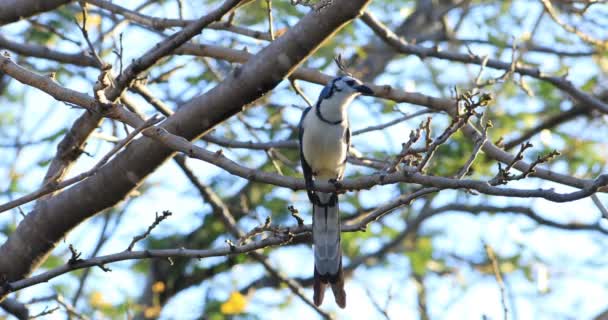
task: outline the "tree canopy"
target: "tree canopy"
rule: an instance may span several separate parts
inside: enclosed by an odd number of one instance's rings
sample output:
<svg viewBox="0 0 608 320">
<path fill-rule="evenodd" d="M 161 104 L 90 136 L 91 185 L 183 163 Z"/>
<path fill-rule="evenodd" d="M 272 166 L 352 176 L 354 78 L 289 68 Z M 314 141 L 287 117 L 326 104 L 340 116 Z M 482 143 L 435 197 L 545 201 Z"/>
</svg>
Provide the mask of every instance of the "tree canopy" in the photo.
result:
<svg viewBox="0 0 608 320">
<path fill-rule="evenodd" d="M 465 318 L 510 319 L 608 319 L 606 263 L 608 224 L 608 176 L 605 165 L 608 154 L 608 5 L 602 0 L 479 1 L 463 0 L 254 0 L 156 0 L 120 1 L 98 0 L 0 0 L 0 285 L 0 319 L 64 315 L 68 318 L 207 319 L 329 318 L 442 319 Z M 314 104 L 323 85 L 344 72 L 356 76 L 374 91 L 373 96 L 358 98 L 349 109 L 352 140 L 344 181 L 314 184 L 317 190 L 341 192 L 342 242 L 348 306 L 342 311 L 329 299 L 319 308 L 312 303 L 311 211 L 299 162 L 298 123 L 303 109 Z"/>
</svg>

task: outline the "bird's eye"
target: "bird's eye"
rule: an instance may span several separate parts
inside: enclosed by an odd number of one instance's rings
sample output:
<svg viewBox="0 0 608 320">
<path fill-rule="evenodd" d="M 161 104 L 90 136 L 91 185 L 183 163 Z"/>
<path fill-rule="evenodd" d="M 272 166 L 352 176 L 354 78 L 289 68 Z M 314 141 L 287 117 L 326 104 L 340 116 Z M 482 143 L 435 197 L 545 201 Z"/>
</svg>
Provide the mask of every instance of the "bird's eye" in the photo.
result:
<svg viewBox="0 0 608 320">
<path fill-rule="evenodd" d="M 345 81 L 347 85 L 352 86 L 356 83 L 355 82 L 354 80 L 347 80 Z"/>
</svg>

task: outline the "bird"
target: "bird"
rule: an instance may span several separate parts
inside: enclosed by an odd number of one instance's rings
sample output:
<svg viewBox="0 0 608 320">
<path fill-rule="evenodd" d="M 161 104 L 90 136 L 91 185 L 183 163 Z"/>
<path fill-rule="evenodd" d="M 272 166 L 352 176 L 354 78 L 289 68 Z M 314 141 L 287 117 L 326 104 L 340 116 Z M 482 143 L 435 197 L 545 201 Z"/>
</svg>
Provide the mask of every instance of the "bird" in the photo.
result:
<svg viewBox="0 0 608 320">
<path fill-rule="evenodd" d="M 349 75 L 335 77 L 329 81 L 322 91 L 315 105 L 309 107 L 303 111 L 299 125 L 300 160 L 306 184 L 307 195 L 312 205 L 312 214 L 313 218 L 312 231 L 314 259 L 313 301 L 317 307 L 322 304 L 327 284 L 331 285 L 336 304 L 343 309 L 346 305 L 346 294 L 344 288 L 344 275 L 342 267 L 342 254 L 340 236 L 340 222 L 338 196 L 337 192 L 317 192 L 313 190 L 315 181 L 324 181 L 336 183 L 343 178 L 351 137 L 347 110 L 352 101 L 359 95 L 372 95 L 373 91 L 359 80 Z"/>
</svg>

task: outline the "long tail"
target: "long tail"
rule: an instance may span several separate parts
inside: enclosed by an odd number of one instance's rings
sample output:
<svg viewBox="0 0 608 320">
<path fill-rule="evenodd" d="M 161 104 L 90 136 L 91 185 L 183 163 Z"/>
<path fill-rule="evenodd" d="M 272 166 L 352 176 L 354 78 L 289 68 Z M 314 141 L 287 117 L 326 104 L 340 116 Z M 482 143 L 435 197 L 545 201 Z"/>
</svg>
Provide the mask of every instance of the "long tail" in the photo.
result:
<svg viewBox="0 0 608 320">
<path fill-rule="evenodd" d="M 337 194 L 333 193 L 316 193 L 319 199 L 319 203 L 313 203 L 313 236 L 315 265 L 314 276 L 314 303 L 318 306 L 322 304 L 326 287 L 328 283 L 331 285 L 335 300 L 338 306 L 342 308 L 346 307 L 346 294 L 344 290 L 344 276 L 342 266 L 342 257 L 340 235 L 340 224 L 338 200 Z"/>
</svg>

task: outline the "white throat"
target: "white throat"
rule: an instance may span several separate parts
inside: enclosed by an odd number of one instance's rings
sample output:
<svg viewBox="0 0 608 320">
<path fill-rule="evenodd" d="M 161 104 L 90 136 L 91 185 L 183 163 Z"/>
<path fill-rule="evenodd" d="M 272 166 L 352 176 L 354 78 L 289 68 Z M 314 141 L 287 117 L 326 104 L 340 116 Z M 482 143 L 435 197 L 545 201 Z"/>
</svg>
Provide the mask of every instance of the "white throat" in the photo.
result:
<svg viewBox="0 0 608 320">
<path fill-rule="evenodd" d="M 318 107 L 322 117 L 327 120 L 331 122 L 347 121 L 348 119 L 347 108 L 348 106 L 356 96 L 356 93 L 348 92 L 350 93 L 336 92 L 329 99 L 325 99 L 320 102 L 319 106 L 315 106 L 316 108 Z"/>
</svg>

